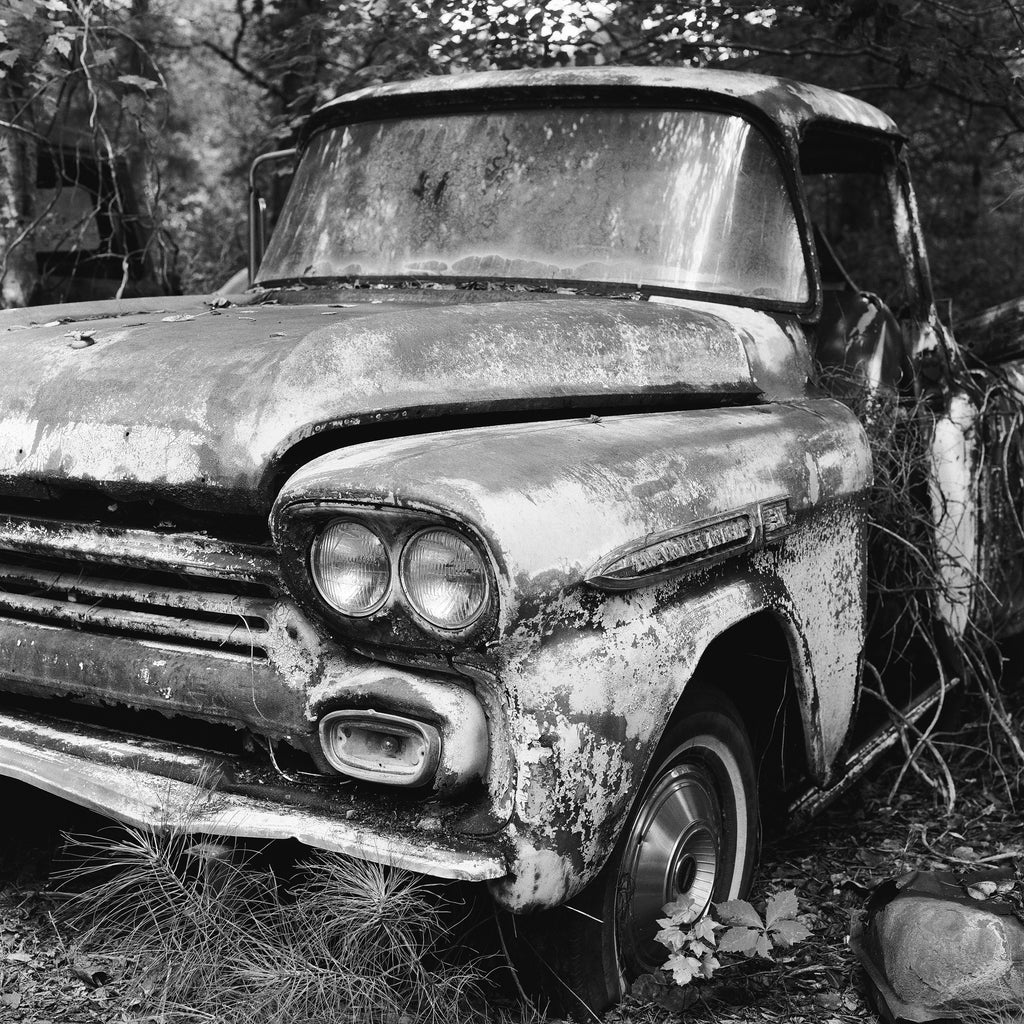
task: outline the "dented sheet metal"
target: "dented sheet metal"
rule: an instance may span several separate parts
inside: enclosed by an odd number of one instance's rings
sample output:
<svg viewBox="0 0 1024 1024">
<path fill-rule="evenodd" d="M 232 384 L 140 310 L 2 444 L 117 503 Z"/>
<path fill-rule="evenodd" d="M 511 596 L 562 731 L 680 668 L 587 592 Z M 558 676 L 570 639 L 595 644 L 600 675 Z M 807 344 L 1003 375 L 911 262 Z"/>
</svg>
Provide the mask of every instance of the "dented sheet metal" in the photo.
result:
<svg viewBox="0 0 1024 1024">
<path fill-rule="evenodd" d="M 742 328 L 727 305 L 712 310 L 554 296 L 546 301 L 440 304 L 425 290 L 400 302 L 376 303 L 365 293 L 344 306 L 244 306 L 213 315 L 197 297 L 188 323 L 166 321 L 156 312 L 116 317 L 117 303 L 91 304 L 111 317 L 89 321 L 95 344 L 83 349 L 70 349 L 64 325 L 23 327 L 30 311 L 6 317 L 7 331 L 0 330 L 0 492 L 33 494 L 32 485 L 91 484 L 111 492 L 166 497 L 197 508 L 259 512 L 269 508 L 276 464 L 294 445 L 323 431 L 378 423 L 503 410 L 568 408 L 660 396 L 753 399 L 761 392 L 751 373 Z"/>
<path fill-rule="evenodd" d="M 173 827 L 187 832 L 261 839 L 294 839 L 313 847 L 340 852 L 364 860 L 453 879 L 480 881 L 502 877 L 508 870 L 503 856 L 491 843 L 442 832 L 438 822 L 427 817 L 398 824 L 391 815 L 386 828 L 377 823 L 365 799 L 358 805 L 349 805 L 344 815 L 338 807 L 310 802 L 303 806 L 301 793 L 275 799 L 272 787 L 247 786 L 243 792 L 223 786 L 216 790 L 189 780 L 213 780 L 225 774 L 225 759 L 157 741 L 124 740 L 100 730 L 58 728 L 32 717 L 0 711 L 0 773 L 136 826 Z"/>
</svg>

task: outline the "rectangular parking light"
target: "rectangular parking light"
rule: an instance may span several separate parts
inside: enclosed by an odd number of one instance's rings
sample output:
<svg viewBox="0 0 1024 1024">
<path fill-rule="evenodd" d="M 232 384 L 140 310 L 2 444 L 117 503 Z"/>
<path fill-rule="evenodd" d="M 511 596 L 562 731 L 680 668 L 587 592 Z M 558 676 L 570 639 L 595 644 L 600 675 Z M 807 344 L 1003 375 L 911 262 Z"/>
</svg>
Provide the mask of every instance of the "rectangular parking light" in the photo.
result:
<svg viewBox="0 0 1024 1024">
<path fill-rule="evenodd" d="M 320 724 L 321 744 L 327 760 L 341 773 L 355 778 L 398 786 L 418 786 L 430 782 L 436 771 L 441 751 L 441 733 L 432 725 L 402 716 L 370 710 L 341 710 L 325 715 Z"/>
</svg>

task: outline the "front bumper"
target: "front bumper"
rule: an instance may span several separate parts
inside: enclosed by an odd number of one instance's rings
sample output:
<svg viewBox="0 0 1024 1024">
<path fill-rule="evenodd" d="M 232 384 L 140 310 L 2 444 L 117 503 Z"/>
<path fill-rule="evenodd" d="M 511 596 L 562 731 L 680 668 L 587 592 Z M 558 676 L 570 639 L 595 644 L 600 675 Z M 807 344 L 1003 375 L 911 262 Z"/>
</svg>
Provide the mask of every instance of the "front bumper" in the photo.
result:
<svg viewBox="0 0 1024 1024">
<path fill-rule="evenodd" d="M 130 735 L 17 710 L 0 709 L 0 773 L 129 824 L 220 836 L 262 839 L 295 839 L 307 845 L 442 878 L 475 881 L 503 878 L 510 870 L 496 842 L 453 834 L 428 814 L 411 821 L 422 811 L 410 803 L 402 816 L 360 795 L 349 803 L 344 786 L 292 786 L 247 765 L 236 757 Z"/>
</svg>

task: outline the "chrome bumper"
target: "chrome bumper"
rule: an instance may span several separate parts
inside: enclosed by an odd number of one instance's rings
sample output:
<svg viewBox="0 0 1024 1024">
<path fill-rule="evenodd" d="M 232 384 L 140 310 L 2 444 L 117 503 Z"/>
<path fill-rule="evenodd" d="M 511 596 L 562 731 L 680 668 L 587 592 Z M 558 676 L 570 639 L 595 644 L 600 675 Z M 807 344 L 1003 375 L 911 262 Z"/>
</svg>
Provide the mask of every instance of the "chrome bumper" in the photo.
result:
<svg viewBox="0 0 1024 1024">
<path fill-rule="evenodd" d="M 495 844 L 442 831 L 427 820 L 422 827 L 390 820 L 381 826 L 379 809 L 316 794 L 309 796 L 299 787 L 286 788 L 277 778 L 262 781 L 228 756 L 176 745 L 5 709 L 0 712 L 0 773 L 127 823 L 210 835 L 264 839 L 295 839 L 307 845 L 442 878 L 482 882 L 508 875 L 506 860 Z M 416 815 L 415 806 L 409 806 L 409 817 Z M 344 798 L 344 787 L 336 795 Z"/>
</svg>

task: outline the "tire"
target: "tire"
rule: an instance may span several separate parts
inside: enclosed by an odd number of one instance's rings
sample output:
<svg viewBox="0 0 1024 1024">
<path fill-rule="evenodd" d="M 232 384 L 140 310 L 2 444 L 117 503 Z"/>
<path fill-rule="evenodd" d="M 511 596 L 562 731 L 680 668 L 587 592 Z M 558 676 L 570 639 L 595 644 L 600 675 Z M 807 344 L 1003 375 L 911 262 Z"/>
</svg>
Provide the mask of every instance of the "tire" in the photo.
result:
<svg viewBox="0 0 1024 1024">
<path fill-rule="evenodd" d="M 703 907 L 747 894 L 757 857 L 757 781 L 751 744 L 736 708 L 722 692 L 693 682 L 685 694 L 676 722 L 666 732 L 610 859 L 593 883 L 563 907 L 516 919 L 517 944 L 526 947 L 518 958 L 530 979 L 538 981 L 557 1010 L 586 1021 L 618 1001 L 638 975 L 658 969 L 669 953 L 653 940 L 663 905 L 685 891 Z"/>
</svg>

